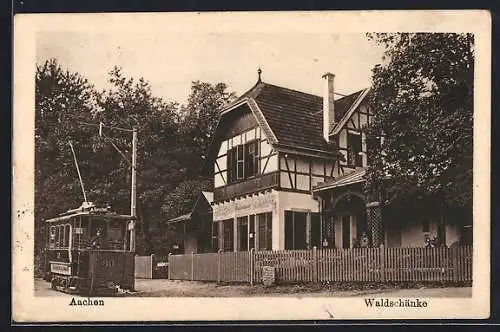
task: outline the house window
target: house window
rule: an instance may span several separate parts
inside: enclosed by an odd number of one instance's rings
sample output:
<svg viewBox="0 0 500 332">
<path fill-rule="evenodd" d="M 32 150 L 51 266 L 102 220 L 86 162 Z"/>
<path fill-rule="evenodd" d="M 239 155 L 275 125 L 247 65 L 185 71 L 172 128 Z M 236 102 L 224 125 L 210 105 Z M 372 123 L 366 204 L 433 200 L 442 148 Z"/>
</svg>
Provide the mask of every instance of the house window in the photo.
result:
<svg viewBox="0 0 500 332">
<path fill-rule="evenodd" d="M 460 233 L 460 243 L 463 245 L 472 245 L 473 243 L 473 230 L 472 225 L 466 225 L 462 227 Z"/>
<path fill-rule="evenodd" d="M 234 239 L 233 235 L 234 229 L 233 219 L 229 219 L 225 221 L 224 221 L 222 225 L 223 227 L 223 251 L 232 251 L 234 250 L 233 243 Z"/>
<path fill-rule="evenodd" d="M 249 218 L 249 249 L 255 248 L 255 236 L 256 238 L 255 231 L 255 215 L 250 215 Z"/>
<path fill-rule="evenodd" d="M 258 231 L 259 232 L 258 237 L 258 245 L 259 243 L 258 250 L 272 250 L 272 212 L 267 212 L 269 213 L 265 213 L 257 215 Z"/>
<path fill-rule="evenodd" d="M 237 217 L 238 233 L 238 249 L 241 251 L 247 251 L 248 249 L 248 217 L 239 217 L 238 219 Z"/>
<path fill-rule="evenodd" d="M 212 222 L 212 248 L 213 252 L 217 252 L 220 248 L 219 247 L 219 223 L 217 222 Z"/>
<path fill-rule="evenodd" d="M 362 142 L 361 135 L 359 134 L 347 133 L 347 163 L 349 167 L 362 167 L 362 154 L 361 156 L 362 148 Z"/>
<path fill-rule="evenodd" d="M 259 163 L 258 142 L 256 141 L 252 141 L 254 142 L 250 142 L 245 145 L 245 173 L 246 177 L 249 177 L 254 176 L 258 174 L 259 167 Z"/>
<path fill-rule="evenodd" d="M 237 171 L 237 177 L 236 175 L 237 180 L 240 180 L 244 178 L 245 163 L 244 154 L 244 145 L 238 145 L 236 148 L 237 154 L 236 152 L 237 160 L 236 159 L 237 167 L 236 169 Z"/>
<path fill-rule="evenodd" d="M 335 222 L 333 216 L 329 216 L 325 214 L 323 217 L 324 218 L 323 227 L 322 242 L 321 247 L 326 248 L 334 248 L 335 246 Z"/>
<path fill-rule="evenodd" d="M 285 211 L 285 250 L 302 249 L 306 249 L 307 247 L 306 235 L 307 217 L 307 213 L 303 212 Z"/>
<path fill-rule="evenodd" d="M 235 182 L 257 175 L 259 171 L 259 160 L 258 141 L 254 140 L 254 141 L 246 143 L 247 144 L 238 145 L 234 147 L 228 151 L 227 168 L 229 172 L 229 182 Z"/>
<path fill-rule="evenodd" d="M 351 222 L 350 223 L 351 218 L 350 215 L 343 215 L 341 219 L 342 225 L 342 248 L 346 249 L 351 248 L 351 232 L 350 228 Z"/>
<path fill-rule="evenodd" d="M 319 248 L 321 244 L 321 225 L 320 214 L 318 213 L 311 213 L 311 245 L 312 247 L 317 246 L 315 247 Z"/>
<path fill-rule="evenodd" d="M 237 180 L 237 148 L 233 148 L 228 151 L 227 165 L 228 175 L 228 183 L 236 182 Z"/>
<path fill-rule="evenodd" d="M 422 224 L 422 232 L 427 233 L 430 231 L 430 224 L 428 219 L 423 219 Z"/>
</svg>

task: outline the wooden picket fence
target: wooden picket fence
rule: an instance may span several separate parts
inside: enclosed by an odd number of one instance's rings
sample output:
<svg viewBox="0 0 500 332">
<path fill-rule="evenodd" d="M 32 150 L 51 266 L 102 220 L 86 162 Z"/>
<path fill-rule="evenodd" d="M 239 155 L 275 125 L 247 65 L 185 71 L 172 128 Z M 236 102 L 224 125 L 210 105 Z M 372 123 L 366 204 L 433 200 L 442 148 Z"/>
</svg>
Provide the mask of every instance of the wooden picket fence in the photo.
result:
<svg viewBox="0 0 500 332">
<path fill-rule="evenodd" d="M 270 266 L 274 267 L 276 282 L 340 282 L 344 281 L 377 282 L 393 281 L 398 282 L 406 281 L 421 282 L 457 282 L 472 281 L 472 246 L 460 246 L 451 248 L 444 247 L 432 248 L 383 248 L 325 249 L 274 251 L 224 252 L 200 254 L 169 255 L 169 279 L 205 281 L 261 283 L 262 279 L 263 267 Z"/>
</svg>

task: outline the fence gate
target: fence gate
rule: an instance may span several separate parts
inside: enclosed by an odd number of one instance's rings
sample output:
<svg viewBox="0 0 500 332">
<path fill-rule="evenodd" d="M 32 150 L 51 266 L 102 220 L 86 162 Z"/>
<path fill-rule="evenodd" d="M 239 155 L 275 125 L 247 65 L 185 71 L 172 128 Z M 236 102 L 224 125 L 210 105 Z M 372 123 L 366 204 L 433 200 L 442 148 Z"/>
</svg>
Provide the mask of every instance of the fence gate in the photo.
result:
<svg viewBox="0 0 500 332">
<path fill-rule="evenodd" d="M 135 278 L 144 279 L 152 279 L 153 277 L 153 260 L 152 256 L 135 256 Z"/>
</svg>

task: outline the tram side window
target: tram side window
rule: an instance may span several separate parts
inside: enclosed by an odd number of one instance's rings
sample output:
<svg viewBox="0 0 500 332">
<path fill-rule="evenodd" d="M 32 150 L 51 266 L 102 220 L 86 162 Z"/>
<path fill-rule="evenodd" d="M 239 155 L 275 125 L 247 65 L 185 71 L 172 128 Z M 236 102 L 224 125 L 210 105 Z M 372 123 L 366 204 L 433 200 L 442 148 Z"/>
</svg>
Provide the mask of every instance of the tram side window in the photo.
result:
<svg viewBox="0 0 500 332">
<path fill-rule="evenodd" d="M 60 226 L 56 226 L 55 229 L 55 247 L 57 248 L 61 246 L 62 232 L 60 230 Z"/>
<path fill-rule="evenodd" d="M 64 225 L 64 241 L 63 245 L 66 249 L 67 248 L 69 247 L 70 231 L 70 225 Z"/>
<path fill-rule="evenodd" d="M 49 246 L 50 248 L 54 248 L 56 243 L 56 228 L 55 226 L 51 226 L 50 228 L 49 241 Z"/>
</svg>

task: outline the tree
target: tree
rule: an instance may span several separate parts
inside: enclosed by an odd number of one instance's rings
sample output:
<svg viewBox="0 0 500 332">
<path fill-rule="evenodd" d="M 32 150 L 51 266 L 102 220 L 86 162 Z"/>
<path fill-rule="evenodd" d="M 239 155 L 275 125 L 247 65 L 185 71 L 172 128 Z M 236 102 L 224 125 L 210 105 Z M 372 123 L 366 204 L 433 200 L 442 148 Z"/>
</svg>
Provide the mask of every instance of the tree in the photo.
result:
<svg viewBox="0 0 500 332">
<path fill-rule="evenodd" d="M 136 249 L 139 254 L 148 254 L 164 250 L 176 235 L 166 225 L 165 221 L 179 213 L 185 213 L 201 190 L 211 190 L 211 181 L 200 179 L 197 170 L 202 163 L 202 157 L 205 147 L 211 139 L 218 116 L 218 108 L 225 103 L 231 94 L 225 91 L 226 87 L 222 82 L 214 86 L 197 81 L 188 102 L 181 109 L 178 103 L 172 103 L 153 95 L 150 84 L 142 78 L 127 78 L 117 66 L 109 72 L 110 88 L 99 92 L 81 75 L 63 69 L 54 59 L 37 66 L 36 79 L 36 121 L 35 125 L 36 163 L 35 191 L 36 243 L 39 248 L 43 243 L 42 220 L 76 207 L 83 198 L 69 143 L 73 142 L 83 179 L 88 200 L 97 204 L 110 204 L 114 211 L 124 214 L 130 214 L 131 133 L 104 128 L 101 136 L 96 126 L 88 126 L 84 123 L 97 124 L 102 121 L 104 125 L 138 130 L 137 167 L 137 192 L 138 236 Z"/>
<path fill-rule="evenodd" d="M 374 67 L 372 79 L 373 83 L 369 98 L 370 105 L 376 116 L 375 120 L 366 130 L 368 140 L 374 141 L 382 136 L 382 144 L 372 144 L 369 153 L 372 164 L 367 171 L 366 191 L 370 194 L 382 193 L 388 203 L 404 200 L 442 198 L 449 205 L 464 207 L 472 204 L 473 113 L 474 43 L 472 34 L 435 33 L 383 34 L 369 34 L 368 38 L 385 47 L 383 63 Z"/>
<path fill-rule="evenodd" d="M 192 81 L 191 93 L 186 104 L 181 107 L 182 125 L 184 137 L 193 141 L 193 153 L 196 159 L 195 167 L 190 170 L 195 174 L 199 174 L 201 165 L 202 165 L 206 154 L 213 140 L 213 136 L 220 116 L 220 110 L 227 104 L 236 98 L 235 93 L 227 91 L 227 86 L 223 83 L 217 83 L 213 85 L 209 83 L 197 81 Z"/>
<path fill-rule="evenodd" d="M 166 220 L 190 212 L 196 199 L 202 190 L 213 190 L 213 180 L 200 177 L 200 169 L 204 162 L 206 154 L 213 139 L 221 108 L 235 98 L 235 93 L 227 91 L 227 86 L 223 83 L 212 84 L 198 81 L 193 81 L 191 89 L 191 93 L 186 104 L 181 106 L 180 113 L 179 149 L 187 156 L 188 163 L 185 167 L 185 179 L 165 196 L 161 208 L 164 219 L 162 223 L 154 225 L 155 229 L 151 231 L 153 247 L 161 252 L 166 252 L 171 249 L 171 245 L 180 241 L 180 230 L 173 226 L 166 224 Z M 162 238 L 152 235 L 157 233 L 163 234 Z"/>
<path fill-rule="evenodd" d="M 141 254 L 148 253 L 152 250 L 150 240 L 150 229 L 162 221 L 161 206 L 165 195 L 172 190 L 185 178 L 185 169 L 189 163 L 189 157 L 184 154 L 178 144 L 179 140 L 179 124 L 178 105 L 174 103 L 169 103 L 158 97 L 153 96 L 150 84 L 142 78 L 136 79 L 124 77 L 121 68 L 115 67 L 109 74 L 109 82 L 112 87 L 100 94 L 99 105 L 102 110 L 97 116 L 97 120 L 111 126 L 130 128 L 137 127 L 138 135 L 137 158 L 137 206 L 139 237 L 137 243 L 137 251 Z M 101 198 L 112 203 L 114 208 L 120 209 L 122 213 L 129 213 L 130 206 L 131 140 L 131 133 L 105 132 L 107 139 L 100 139 L 100 155 L 108 155 L 110 162 L 101 164 L 100 178 L 95 187 Z M 114 148 L 113 144 L 124 153 L 124 157 Z M 115 180 L 110 182 L 110 178 Z"/>
<path fill-rule="evenodd" d="M 75 124 L 81 121 L 86 121 L 93 116 L 97 96 L 93 87 L 85 78 L 78 74 L 63 69 L 55 59 L 51 59 L 42 64 L 37 64 L 35 76 L 35 234 L 35 244 L 37 248 L 43 245 L 43 220 L 74 207 L 77 202 L 82 202 L 83 198 L 69 142 L 73 142 L 85 183 L 88 179 L 91 164 L 88 157 L 93 154 L 90 142 L 91 132 Z"/>
</svg>

